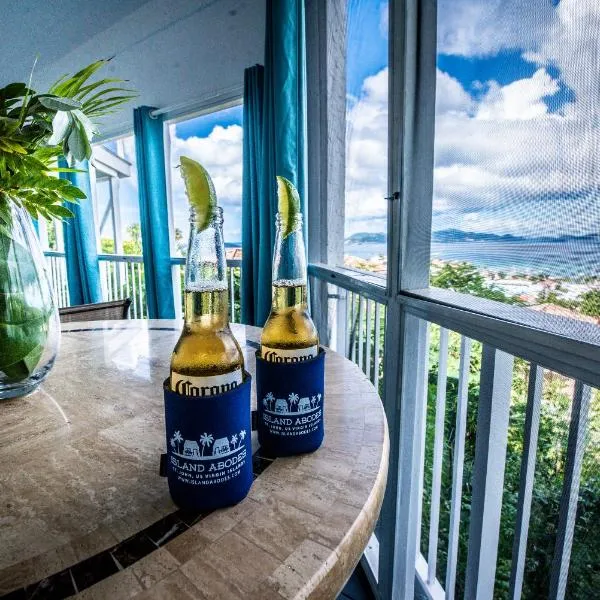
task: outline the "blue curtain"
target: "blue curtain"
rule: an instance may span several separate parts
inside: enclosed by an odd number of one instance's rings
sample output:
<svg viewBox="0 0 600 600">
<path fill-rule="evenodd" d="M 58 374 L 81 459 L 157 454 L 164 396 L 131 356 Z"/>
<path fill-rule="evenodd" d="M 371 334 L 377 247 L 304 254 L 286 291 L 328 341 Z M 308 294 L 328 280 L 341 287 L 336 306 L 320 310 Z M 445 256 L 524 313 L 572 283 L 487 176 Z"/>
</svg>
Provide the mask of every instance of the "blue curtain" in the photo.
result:
<svg viewBox="0 0 600 600">
<path fill-rule="evenodd" d="M 102 298 L 96 240 L 89 170 L 89 164 L 86 160 L 73 165 L 80 171 L 75 173 L 61 173 L 60 177 L 68 179 L 85 193 L 87 198 L 76 205 L 70 203 L 65 205 L 74 213 L 74 218 L 65 220 L 63 224 L 65 253 L 70 304 L 75 305 L 100 302 Z M 61 159 L 59 164 L 63 167 L 67 166 L 66 160 Z"/>
<path fill-rule="evenodd" d="M 267 243 L 260 244 L 261 221 L 260 214 L 262 202 L 261 188 L 263 114 L 264 68 L 261 64 L 245 70 L 244 79 L 243 123 L 244 130 L 243 143 L 242 228 L 242 262 L 241 297 L 242 323 L 255 324 L 255 313 L 264 313 L 265 307 L 270 309 L 270 295 L 261 297 L 266 287 L 258 285 L 260 281 L 270 280 L 271 272 L 271 254 Z"/>
<path fill-rule="evenodd" d="M 145 286 L 149 318 L 175 318 L 168 222 L 168 215 L 164 150 L 163 117 L 154 118 L 149 114 L 155 108 L 144 106 L 134 109 L 134 129 L 137 165 Z"/>
<path fill-rule="evenodd" d="M 303 0 L 267 0 L 265 55 L 264 75 L 259 66 L 246 70 L 244 96 L 244 159 L 242 233 L 243 251 L 242 274 L 242 320 L 248 324 L 263 325 L 270 311 L 271 297 L 271 268 L 275 229 L 275 217 L 277 209 L 275 175 L 283 175 L 295 184 L 299 191 L 306 224 L 306 110 L 304 4 Z"/>
</svg>

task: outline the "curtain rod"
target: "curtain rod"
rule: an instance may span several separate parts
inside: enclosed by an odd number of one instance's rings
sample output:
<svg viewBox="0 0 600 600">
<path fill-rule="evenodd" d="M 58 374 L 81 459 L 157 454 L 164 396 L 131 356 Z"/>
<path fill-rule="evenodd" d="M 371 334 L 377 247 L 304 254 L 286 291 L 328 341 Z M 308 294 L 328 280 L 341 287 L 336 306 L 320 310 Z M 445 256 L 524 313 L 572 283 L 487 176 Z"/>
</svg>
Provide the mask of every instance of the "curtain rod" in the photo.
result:
<svg viewBox="0 0 600 600">
<path fill-rule="evenodd" d="M 150 111 L 150 117 L 155 118 L 164 114 L 167 119 L 174 119 L 181 116 L 204 112 L 213 109 L 218 106 L 225 104 L 232 106 L 242 101 L 243 93 L 243 85 L 238 85 L 222 91 L 217 94 L 206 96 L 189 101 L 160 108 Z"/>
</svg>

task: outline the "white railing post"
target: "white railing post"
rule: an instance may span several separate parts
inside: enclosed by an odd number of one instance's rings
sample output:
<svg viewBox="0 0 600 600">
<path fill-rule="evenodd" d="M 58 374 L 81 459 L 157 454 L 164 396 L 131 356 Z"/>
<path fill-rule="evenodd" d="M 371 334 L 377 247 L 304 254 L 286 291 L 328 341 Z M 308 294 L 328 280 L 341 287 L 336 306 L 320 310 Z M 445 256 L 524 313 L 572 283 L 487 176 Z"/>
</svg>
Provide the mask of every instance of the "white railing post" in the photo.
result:
<svg viewBox="0 0 600 600">
<path fill-rule="evenodd" d="M 428 323 L 403 311 L 399 302 L 393 300 L 388 307 L 388 318 L 401 326 L 399 332 L 389 331 L 386 341 L 386 367 L 396 364 L 396 372 L 391 371 L 386 378 L 385 407 L 390 429 L 390 466 L 386 494 L 382 511 L 380 534 L 381 559 L 379 563 L 379 579 L 381 597 L 396 600 L 405 600 L 414 596 L 415 566 L 419 548 L 422 496 L 422 488 L 426 409 L 427 403 Z M 396 362 L 399 356 L 402 362 L 398 371 Z M 401 386 L 401 394 L 394 393 Z"/>
<path fill-rule="evenodd" d="M 428 565 L 427 584 L 432 585 L 436 578 L 437 553 L 438 545 L 440 509 L 441 483 L 446 404 L 448 344 L 448 329 L 440 328 L 439 356 L 436 401 L 434 444 L 432 472 L 432 479 L 429 538 L 428 547 Z"/>
<path fill-rule="evenodd" d="M 175 314 L 175 318 L 179 320 L 182 319 L 182 297 L 181 274 L 180 270 L 182 265 L 176 264 L 172 264 L 172 281 L 174 302 Z"/>
<path fill-rule="evenodd" d="M 554 600 L 563 600 L 565 596 L 576 518 L 581 471 L 585 447 L 585 440 L 591 395 L 591 388 L 576 380 L 572 406 L 565 470 L 559 516 L 559 521 L 552 567 L 549 599 Z"/>
<path fill-rule="evenodd" d="M 513 364 L 514 357 L 487 345 L 483 345 L 475 449 L 475 460 L 473 470 L 472 493 L 466 574 L 465 597 L 480 600 L 493 599 L 503 492 Z"/>
<path fill-rule="evenodd" d="M 528 393 L 524 431 L 523 453 L 521 462 L 520 483 L 512 558 L 509 597 L 513 600 L 521 599 L 525 562 L 530 514 L 534 481 L 537 448 L 540 418 L 543 381 L 543 368 L 531 363 L 530 367 Z"/>
<path fill-rule="evenodd" d="M 448 557 L 445 584 L 446 600 L 454 600 L 458 560 L 459 538 L 462 498 L 465 445 L 468 402 L 468 394 L 471 348 L 471 339 L 461 336 L 461 343 L 455 428 L 454 451 L 452 473 L 452 483 L 449 530 L 448 539 Z"/>
<path fill-rule="evenodd" d="M 347 301 L 348 293 L 343 287 L 335 286 L 336 294 L 335 327 L 335 337 L 336 345 L 335 350 L 341 354 L 345 354 L 346 350 L 346 338 L 348 326 L 347 305 L 348 299 Z"/>
</svg>

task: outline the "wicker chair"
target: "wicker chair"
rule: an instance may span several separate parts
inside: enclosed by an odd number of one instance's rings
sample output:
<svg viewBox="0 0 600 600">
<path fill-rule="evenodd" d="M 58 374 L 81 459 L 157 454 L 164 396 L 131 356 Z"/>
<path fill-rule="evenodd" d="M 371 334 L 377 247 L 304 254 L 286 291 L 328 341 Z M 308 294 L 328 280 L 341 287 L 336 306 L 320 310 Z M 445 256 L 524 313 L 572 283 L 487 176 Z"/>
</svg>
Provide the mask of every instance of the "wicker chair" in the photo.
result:
<svg viewBox="0 0 600 600">
<path fill-rule="evenodd" d="M 65 323 L 77 321 L 114 320 L 128 319 L 128 315 L 131 302 L 130 298 L 113 301 L 78 305 L 59 309 L 59 314 L 61 323 Z"/>
</svg>

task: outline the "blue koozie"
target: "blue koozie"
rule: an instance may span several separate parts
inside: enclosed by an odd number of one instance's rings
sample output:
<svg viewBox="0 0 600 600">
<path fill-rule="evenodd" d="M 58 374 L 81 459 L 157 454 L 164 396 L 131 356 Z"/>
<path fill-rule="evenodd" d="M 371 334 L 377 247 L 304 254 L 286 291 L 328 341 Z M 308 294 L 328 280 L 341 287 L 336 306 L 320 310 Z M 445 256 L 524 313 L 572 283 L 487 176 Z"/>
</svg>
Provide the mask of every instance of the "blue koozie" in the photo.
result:
<svg viewBox="0 0 600 600">
<path fill-rule="evenodd" d="M 164 384 L 165 417 L 167 449 L 167 475 L 170 494 L 174 502 L 182 508 L 197 511 L 210 510 L 234 504 L 240 501 L 247 495 L 253 480 L 252 470 L 250 376 L 246 372 L 243 384 L 225 393 L 206 397 L 184 396 L 170 390 L 168 378 Z"/>
<path fill-rule="evenodd" d="M 265 361 L 257 351 L 256 364 L 257 405 L 258 422 L 257 426 L 259 443 L 262 450 L 273 456 L 286 456 L 314 451 L 321 445 L 324 435 L 324 373 L 325 351 L 321 349 L 316 357 L 305 361 L 288 363 Z"/>
</svg>

